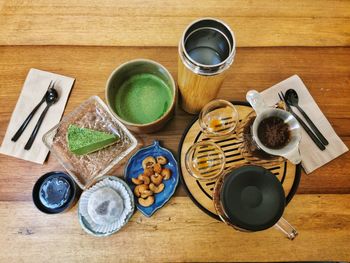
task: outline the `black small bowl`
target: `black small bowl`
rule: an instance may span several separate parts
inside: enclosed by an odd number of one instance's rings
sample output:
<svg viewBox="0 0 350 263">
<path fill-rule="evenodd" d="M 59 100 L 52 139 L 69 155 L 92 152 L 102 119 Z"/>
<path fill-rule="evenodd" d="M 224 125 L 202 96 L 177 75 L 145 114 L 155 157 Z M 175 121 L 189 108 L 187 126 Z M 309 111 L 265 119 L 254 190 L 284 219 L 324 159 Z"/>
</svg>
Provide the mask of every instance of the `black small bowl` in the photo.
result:
<svg viewBox="0 0 350 263">
<path fill-rule="evenodd" d="M 48 214 L 55 214 L 63 212 L 69 210 L 76 202 L 78 198 L 78 193 L 80 192 L 77 187 L 73 179 L 67 174 L 63 172 L 59 172 L 53 171 L 55 172 L 50 172 L 45 174 L 38 179 L 33 188 L 32 194 L 32 198 L 35 205 L 41 212 Z M 70 188 L 68 195 L 65 202 L 60 206 L 53 208 L 47 207 L 49 206 L 44 205 L 40 198 L 40 190 L 43 184 L 46 180 L 50 178 L 50 177 L 55 178 L 59 177 L 68 183 Z M 50 193 L 55 195 L 57 189 L 58 188 L 54 189 L 50 188 Z"/>
</svg>

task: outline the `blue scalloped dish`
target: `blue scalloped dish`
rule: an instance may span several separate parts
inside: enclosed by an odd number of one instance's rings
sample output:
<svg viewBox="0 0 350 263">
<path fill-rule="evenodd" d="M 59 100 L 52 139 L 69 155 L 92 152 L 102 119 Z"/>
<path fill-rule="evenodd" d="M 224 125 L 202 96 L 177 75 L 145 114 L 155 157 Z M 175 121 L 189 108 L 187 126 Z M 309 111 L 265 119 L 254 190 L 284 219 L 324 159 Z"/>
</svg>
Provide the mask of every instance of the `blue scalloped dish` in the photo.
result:
<svg viewBox="0 0 350 263">
<path fill-rule="evenodd" d="M 135 185 L 132 183 L 131 178 L 137 178 L 139 174 L 143 174 L 142 161 L 148 156 L 152 156 L 155 158 L 158 156 L 163 156 L 167 158 L 168 162 L 167 164 L 162 166 L 162 167 L 170 169 L 172 174 L 171 178 L 168 180 L 163 180 L 165 187 L 161 193 L 155 194 L 155 201 L 152 205 L 148 207 L 144 207 L 138 204 L 136 196 L 135 198 L 135 202 L 138 210 L 148 217 L 152 216 L 158 209 L 164 206 L 174 193 L 178 184 L 179 178 L 178 164 L 175 158 L 172 153 L 168 150 L 160 146 L 158 141 L 154 141 L 152 145 L 145 147 L 141 149 L 132 156 L 129 160 L 125 168 L 124 174 L 125 180 L 132 190 L 134 191 Z"/>
</svg>

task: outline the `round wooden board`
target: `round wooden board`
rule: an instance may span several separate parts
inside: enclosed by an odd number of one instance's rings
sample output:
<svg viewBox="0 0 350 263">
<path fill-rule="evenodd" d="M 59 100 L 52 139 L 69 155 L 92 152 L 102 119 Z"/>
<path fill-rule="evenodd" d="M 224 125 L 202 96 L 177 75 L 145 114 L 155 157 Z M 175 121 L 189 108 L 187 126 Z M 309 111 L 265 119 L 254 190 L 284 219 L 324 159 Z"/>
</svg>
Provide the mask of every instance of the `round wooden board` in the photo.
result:
<svg viewBox="0 0 350 263">
<path fill-rule="evenodd" d="M 201 209 L 209 215 L 219 220 L 220 220 L 215 210 L 213 203 L 213 190 L 216 180 L 208 181 L 198 181 L 187 172 L 185 165 L 185 156 L 188 149 L 196 142 L 204 140 L 211 140 L 220 145 L 225 154 L 226 161 L 225 170 L 248 164 L 241 154 L 240 149 L 242 142 L 237 137 L 235 133 L 225 139 L 217 140 L 206 138 L 202 132 L 201 132 L 197 117 L 189 126 L 185 132 L 179 145 L 179 157 L 182 182 L 194 203 Z M 294 165 L 288 161 L 283 161 L 269 165 L 264 165 L 264 167 L 270 170 L 281 182 L 285 191 L 287 205 L 295 193 L 299 184 L 300 179 L 301 167 L 300 165 Z M 239 113 L 239 121 L 242 122 L 248 114 L 252 112 L 252 108 L 245 102 L 233 102 Z"/>
</svg>

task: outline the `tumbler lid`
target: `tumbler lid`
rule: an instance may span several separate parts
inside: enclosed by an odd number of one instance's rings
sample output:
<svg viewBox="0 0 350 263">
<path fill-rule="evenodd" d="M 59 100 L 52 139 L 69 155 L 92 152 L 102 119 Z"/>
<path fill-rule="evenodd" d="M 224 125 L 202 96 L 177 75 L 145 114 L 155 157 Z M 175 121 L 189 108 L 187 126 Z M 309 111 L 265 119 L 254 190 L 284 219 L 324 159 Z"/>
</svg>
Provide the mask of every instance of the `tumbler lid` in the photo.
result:
<svg viewBox="0 0 350 263">
<path fill-rule="evenodd" d="M 185 30 L 180 41 L 179 48 L 179 54 L 181 59 L 187 67 L 197 74 L 204 75 L 215 75 L 220 73 L 229 68 L 233 61 L 235 54 L 236 46 L 234 34 L 228 25 L 219 19 L 211 18 L 201 18 L 191 23 Z"/>
</svg>

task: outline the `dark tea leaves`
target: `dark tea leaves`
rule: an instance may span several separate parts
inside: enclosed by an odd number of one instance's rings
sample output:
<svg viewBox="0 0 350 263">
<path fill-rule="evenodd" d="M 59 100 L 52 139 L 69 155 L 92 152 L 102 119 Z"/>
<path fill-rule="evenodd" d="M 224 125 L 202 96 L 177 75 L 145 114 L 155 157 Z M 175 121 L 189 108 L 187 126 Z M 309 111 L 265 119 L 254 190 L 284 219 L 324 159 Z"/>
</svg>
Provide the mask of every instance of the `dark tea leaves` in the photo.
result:
<svg viewBox="0 0 350 263">
<path fill-rule="evenodd" d="M 267 147 L 273 149 L 280 149 L 287 145 L 290 139 L 290 133 L 288 124 L 287 124 L 280 118 L 275 116 L 271 116 L 261 121 L 258 128 L 258 136 L 262 144 Z"/>
</svg>

